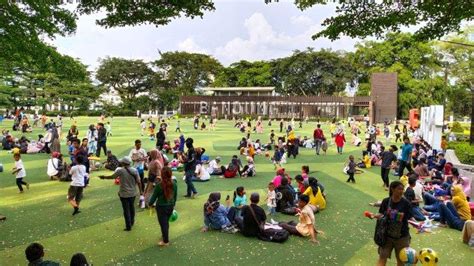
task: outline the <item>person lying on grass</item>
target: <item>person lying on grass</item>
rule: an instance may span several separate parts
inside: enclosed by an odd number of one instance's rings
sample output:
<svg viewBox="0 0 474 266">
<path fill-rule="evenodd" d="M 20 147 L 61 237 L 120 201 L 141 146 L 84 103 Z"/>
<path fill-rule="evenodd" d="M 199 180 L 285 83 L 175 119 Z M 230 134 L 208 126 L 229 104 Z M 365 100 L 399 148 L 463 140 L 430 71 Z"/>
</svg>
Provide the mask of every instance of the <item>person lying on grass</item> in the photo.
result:
<svg viewBox="0 0 474 266">
<path fill-rule="evenodd" d="M 306 195 L 301 195 L 298 201 L 298 205 L 299 209 L 296 215 L 299 217 L 299 222 L 296 224 L 292 221 L 285 223 L 279 223 L 279 226 L 288 231 L 290 234 L 305 237 L 310 237 L 310 241 L 314 243 L 320 243 L 317 239 L 317 234 L 322 232 L 318 232 L 315 228 L 315 219 L 314 215 L 313 210 L 309 203 L 309 197 Z"/>
</svg>

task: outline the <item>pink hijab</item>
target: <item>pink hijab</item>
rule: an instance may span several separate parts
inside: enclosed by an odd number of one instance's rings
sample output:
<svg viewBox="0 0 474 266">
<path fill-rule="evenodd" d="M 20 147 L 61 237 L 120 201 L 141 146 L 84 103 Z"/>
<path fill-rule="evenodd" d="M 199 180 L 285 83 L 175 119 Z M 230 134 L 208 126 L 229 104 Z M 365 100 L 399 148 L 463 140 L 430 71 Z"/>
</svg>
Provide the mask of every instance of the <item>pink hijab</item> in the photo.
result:
<svg viewBox="0 0 474 266">
<path fill-rule="evenodd" d="M 162 169 L 164 165 L 164 161 L 162 156 L 160 152 L 156 149 L 154 149 L 150 151 L 150 162 L 148 166 L 149 170 L 149 175 L 161 176 L 161 169 Z"/>
</svg>

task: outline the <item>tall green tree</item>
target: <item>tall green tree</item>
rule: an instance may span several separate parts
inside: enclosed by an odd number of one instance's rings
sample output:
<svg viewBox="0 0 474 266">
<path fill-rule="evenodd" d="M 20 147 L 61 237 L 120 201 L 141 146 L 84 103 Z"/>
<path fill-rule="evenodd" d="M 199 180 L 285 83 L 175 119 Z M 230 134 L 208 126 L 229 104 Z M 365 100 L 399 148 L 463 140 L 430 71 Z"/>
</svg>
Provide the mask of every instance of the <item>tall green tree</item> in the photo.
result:
<svg viewBox="0 0 474 266">
<path fill-rule="evenodd" d="M 220 72 L 222 65 L 214 58 L 208 55 L 196 53 L 180 52 L 165 52 L 160 54 L 160 58 L 154 62 L 157 72 L 155 79 L 155 88 L 159 90 L 164 89 L 172 89 L 179 95 L 193 94 L 196 89 L 208 86 L 212 83 L 216 75 Z"/>
<path fill-rule="evenodd" d="M 442 69 L 441 60 L 441 55 L 433 48 L 431 43 L 418 41 L 411 34 L 405 33 L 388 33 L 383 41 L 367 41 L 357 45 L 357 49 L 355 53 L 351 55 L 351 59 L 358 72 L 357 78 L 360 86 L 368 86 L 370 80 L 370 75 L 375 72 L 396 72 L 398 76 L 399 95 L 398 100 L 398 117 L 403 118 L 407 118 L 409 109 L 434 104 L 443 104 L 447 94 L 447 85 L 444 79 L 439 74 Z"/>
<path fill-rule="evenodd" d="M 265 61 L 259 61 L 251 62 L 243 60 L 238 62 L 233 63 L 228 67 L 224 68 L 218 73 L 214 82 L 213 86 L 218 87 L 247 87 L 272 86 L 272 63 Z"/>
<path fill-rule="evenodd" d="M 122 101 L 130 103 L 140 92 L 148 92 L 152 87 L 152 82 L 154 73 L 150 67 L 146 63 L 141 60 L 131 60 L 113 57 L 111 58 L 108 57 L 100 61 L 100 65 L 96 72 L 96 78 L 100 81 L 102 86 L 109 89 L 111 88 L 117 91 L 122 99 Z"/>
<path fill-rule="evenodd" d="M 315 51 L 310 48 L 304 51 L 295 51 L 291 56 L 275 60 L 272 63 L 273 81 L 276 86 L 277 91 L 284 94 L 293 95 L 333 95 L 345 90 L 347 85 L 351 84 L 355 76 L 355 72 L 350 62 L 342 52 L 335 52 L 328 50 Z"/>
</svg>

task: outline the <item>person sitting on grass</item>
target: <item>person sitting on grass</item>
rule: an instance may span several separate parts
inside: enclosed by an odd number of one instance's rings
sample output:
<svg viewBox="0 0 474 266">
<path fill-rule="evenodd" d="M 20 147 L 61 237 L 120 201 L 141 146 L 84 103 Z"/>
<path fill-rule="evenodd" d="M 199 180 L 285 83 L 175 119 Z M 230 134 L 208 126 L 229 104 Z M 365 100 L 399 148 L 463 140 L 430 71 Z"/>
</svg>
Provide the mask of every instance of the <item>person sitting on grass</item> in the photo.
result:
<svg viewBox="0 0 474 266">
<path fill-rule="evenodd" d="M 282 182 L 283 179 L 287 179 L 288 180 L 288 184 L 291 184 L 291 177 L 285 172 L 285 168 L 279 168 L 276 172 L 276 176 L 274 177 L 272 181 L 275 186 L 276 187 L 278 188 Z"/>
<path fill-rule="evenodd" d="M 226 203 L 227 207 L 224 207 L 221 203 L 220 205 L 221 193 L 219 192 L 214 192 L 209 195 L 208 201 L 204 205 L 203 211 L 204 217 L 204 225 L 201 230 L 201 232 L 207 232 L 209 229 L 214 230 L 221 230 L 222 232 L 233 233 L 237 232 L 237 228 L 232 225 L 232 221 L 228 218 L 230 207 L 230 200 L 227 198 Z"/>
<path fill-rule="evenodd" d="M 415 191 L 416 182 L 417 180 L 415 176 L 411 175 L 408 180 L 409 184 L 404 193 L 404 197 L 410 202 L 411 206 L 411 210 L 414 218 L 418 221 L 423 221 L 426 219 L 424 215 L 426 214 L 427 215 L 428 213 L 419 207 L 419 203 L 421 200 L 416 198 Z"/>
<path fill-rule="evenodd" d="M 119 162 L 116 156 L 112 154 L 112 152 L 111 150 L 107 150 L 107 159 L 105 163 L 104 164 L 104 168 L 109 170 L 114 171 L 119 167 Z"/>
<path fill-rule="evenodd" d="M 59 161 L 58 156 L 59 158 L 60 153 L 56 152 L 51 153 L 51 157 L 48 161 L 47 166 L 47 173 L 50 178 L 50 180 L 57 180 L 61 177 L 62 173 L 62 161 Z"/>
<path fill-rule="evenodd" d="M 235 215 L 236 217 L 241 216 L 241 211 L 242 209 L 247 203 L 246 193 L 243 186 L 238 186 L 234 192 L 233 197 L 233 207 L 236 208 L 235 213 L 236 211 Z"/>
<path fill-rule="evenodd" d="M 221 157 L 217 156 L 215 159 L 210 161 L 208 165 L 207 172 L 211 175 L 222 175 L 225 171 L 226 170 L 225 166 L 219 165 L 221 161 Z"/>
<path fill-rule="evenodd" d="M 445 203 L 441 202 L 438 206 L 438 210 L 440 217 L 441 226 L 446 227 L 448 226 L 454 229 L 461 231 L 466 221 L 471 220 L 471 215 L 470 208 L 461 186 L 457 185 L 451 186 L 451 195 L 453 196 L 451 201 Z"/>
<path fill-rule="evenodd" d="M 234 155 L 232 158 L 231 162 L 228 166 L 228 167 L 225 171 L 223 177 L 226 178 L 232 178 L 237 176 L 238 173 L 240 176 L 240 169 L 242 166 L 242 164 L 240 160 L 237 155 Z"/>
<path fill-rule="evenodd" d="M 202 164 L 197 164 L 196 167 L 195 174 L 192 178 L 192 181 L 199 182 L 205 182 L 210 180 L 210 175 L 206 170 Z"/>
<path fill-rule="evenodd" d="M 367 151 L 363 151 L 363 158 L 361 159 L 359 159 L 359 163 L 356 165 L 360 168 L 371 168 L 371 158 L 369 156 Z"/>
<path fill-rule="evenodd" d="M 298 195 L 304 193 L 309 185 L 308 180 L 307 178 L 306 180 L 301 176 L 303 175 L 297 175 L 296 174 L 295 179 L 297 183 L 298 189 Z"/>
<path fill-rule="evenodd" d="M 276 188 L 277 194 L 276 211 L 288 214 L 293 214 L 293 211 L 295 202 L 295 191 L 291 185 L 290 186 L 288 179 L 284 177 L 281 181 L 280 185 Z M 275 184 L 274 181 L 273 184 Z"/>
<path fill-rule="evenodd" d="M 45 255 L 44 251 L 44 247 L 39 243 L 31 243 L 25 250 L 26 259 L 29 261 L 28 266 L 38 266 L 43 265 L 54 266 L 58 266 L 61 265 L 57 262 L 47 260 L 43 260 L 44 255 Z"/>
<path fill-rule="evenodd" d="M 298 201 L 298 211 L 297 216 L 299 216 L 299 221 L 295 226 L 295 223 L 291 221 L 286 223 L 280 223 L 278 225 L 290 233 L 290 234 L 305 237 L 310 237 L 310 241 L 314 243 L 319 243 L 317 236 L 318 232 L 315 228 L 315 219 L 314 215 L 313 210 L 309 203 L 310 198 L 306 195 L 301 195 Z"/>
<path fill-rule="evenodd" d="M 309 202 L 310 206 L 314 212 L 325 209 L 326 205 L 326 201 L 324 197 L 321 189 L 318 184 L 318 180 L 314 177 L 310 177 L 308 180 L 309 184 L 308 188 L 304 191 L 303 195 L 305 195 L 309 197 Z"/>
<path fill-rule="evenodd" d="M 243 235 L 247 237 L 256 237 L 262 233 L 260 227 L 260 225 L 266 221 L 266 215 L 264 210 L 258 205 L 260 197 L 258 193 L 252 193 L 250 198 L 251 204 L 242 208 L 242 215 L 235 218 L 236 225 L 237 225 Z"/>
<path fill-rule="evenodd" d="M 255 176 L 256 175 L 256 171 L 255 167 L 254 160 L 252 157 L 248 156 L 247 159 L 247 165 L 245 165 L 242 171 L 241 175 L 243 178 Z"/>
</svg>

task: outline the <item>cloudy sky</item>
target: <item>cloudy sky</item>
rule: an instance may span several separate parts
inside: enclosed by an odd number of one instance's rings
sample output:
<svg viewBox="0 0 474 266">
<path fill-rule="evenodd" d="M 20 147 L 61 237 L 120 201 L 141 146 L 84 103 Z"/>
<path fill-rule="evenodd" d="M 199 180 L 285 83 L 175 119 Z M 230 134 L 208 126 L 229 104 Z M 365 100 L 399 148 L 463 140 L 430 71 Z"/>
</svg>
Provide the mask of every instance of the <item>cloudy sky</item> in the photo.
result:
<svg viewBox="0 0 474 266">
<path fill-rule="evenodd" d="M 344 37 L 337 41 L 332 42 L 326 39 L 312 40 L 311 36 L 320 30 L 322 20 L 334 14 L 335 6 L 330 4 L 325 6 L 319 5 L 304 11 L 298 10 L 293 3 L 282 0 L 278 3 L 264 4 L 264 0 L 222 0 L 215 3 L 216 11 L 206 13 L 204 17 L 195 19 L 181 18 L 174 20 L 169 24 L 158 28 L 150 25 L 109 29 L 103 28 L 95 25 L 95 21 L 101 15 L 83 16 L 79 18 L 77 31 L 73 36 L 59 37 L 52 42 L 60 52 L 78 58 L 93 71 L 98 65 L 98 59 L 111 56 L 150 61 L 158 59 L 158 51 L 172 51 L 176 50 L 205 53 L 212 55 L 225 65 L 243 59 L 252 61 L 257 60 L 277 58 L 289 55 L 294 49 L 303 49 L 307 47 L 352 50 L 357 40 Z"/>
</svg>

